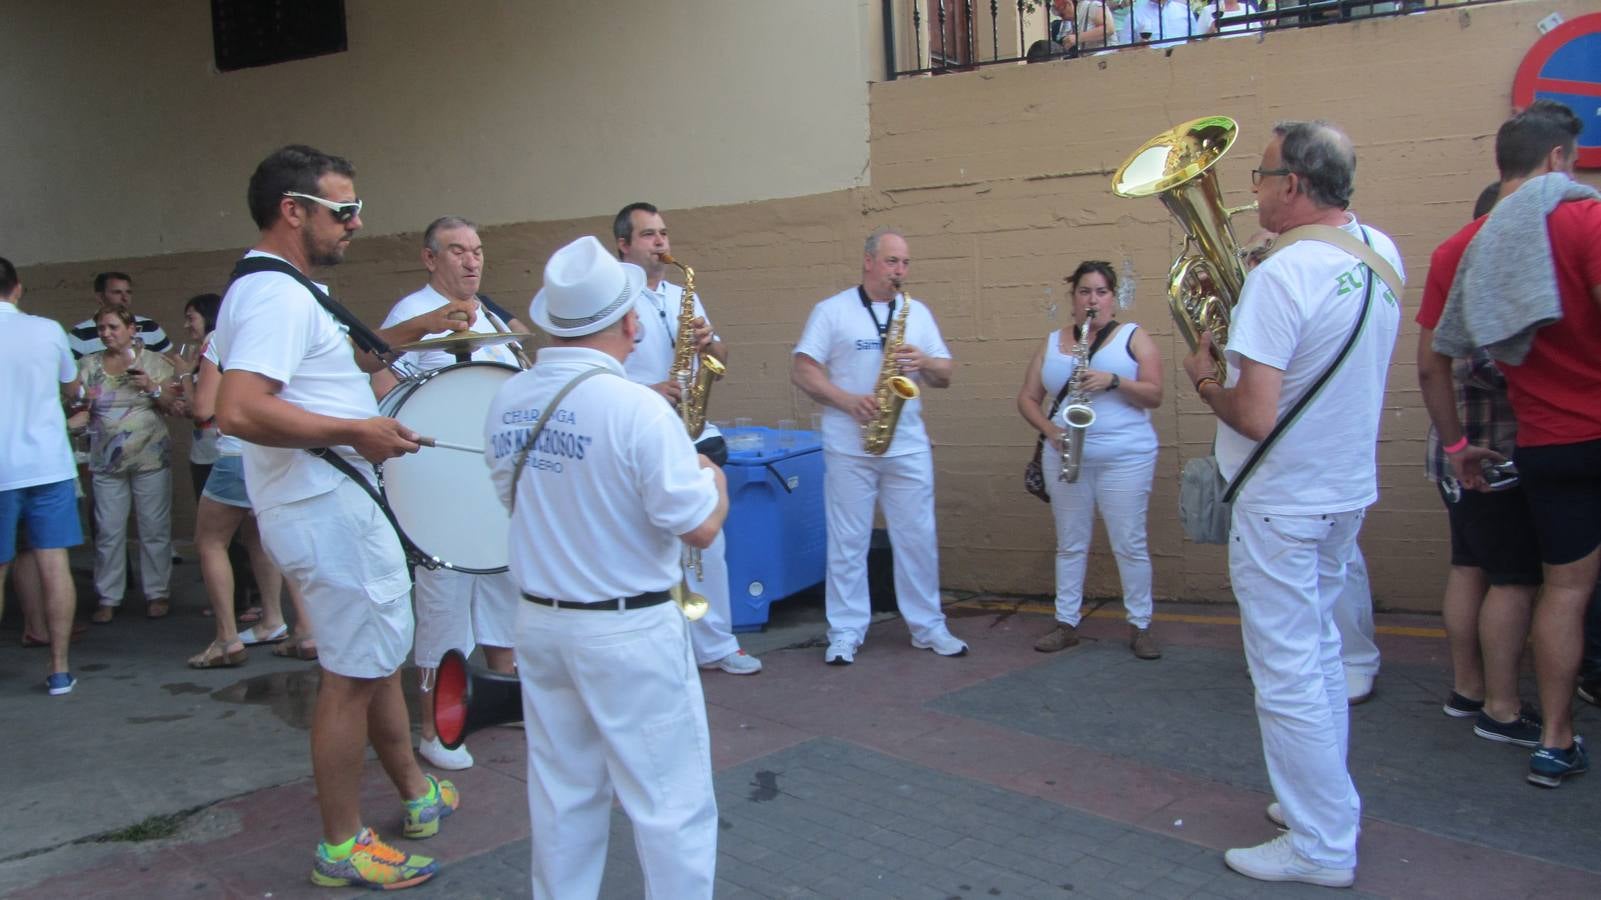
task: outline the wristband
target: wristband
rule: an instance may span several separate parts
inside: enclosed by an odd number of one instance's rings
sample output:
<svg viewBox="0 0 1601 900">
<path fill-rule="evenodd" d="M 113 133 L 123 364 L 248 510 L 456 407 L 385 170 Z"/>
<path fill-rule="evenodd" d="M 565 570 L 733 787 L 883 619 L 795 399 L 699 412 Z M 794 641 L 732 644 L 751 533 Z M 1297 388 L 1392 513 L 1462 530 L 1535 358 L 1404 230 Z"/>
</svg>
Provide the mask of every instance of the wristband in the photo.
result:
<svg viewBox="0 0 1601 900">
<path fill-rule="evenodd" d="M 1468 440 L 1465 433 L 1458 441 L 1448 446 L 1442 447 L 1442 451 L 1448 455 L 1452 455 L 1462 452 L 1468 445 Z"/>
</svg>

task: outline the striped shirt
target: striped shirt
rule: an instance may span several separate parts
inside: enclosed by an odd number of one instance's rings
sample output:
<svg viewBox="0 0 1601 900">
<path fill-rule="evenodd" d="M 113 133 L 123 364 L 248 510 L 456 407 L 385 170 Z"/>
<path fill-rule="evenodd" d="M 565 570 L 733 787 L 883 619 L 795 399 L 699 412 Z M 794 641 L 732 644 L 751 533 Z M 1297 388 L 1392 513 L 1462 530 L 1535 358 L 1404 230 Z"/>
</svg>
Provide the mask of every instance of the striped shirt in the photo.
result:
<svg viewBox="0 0 1601 900">
<path fill-rule="evenodd" d="M 96 322 L 92 319 L 75 325 L 69 333 L 69 344 L 74 360 L 91 354 L 103 351 L 105 347 L 99 338 Z M 143 316 L 134 315 L 134 326 L 136 335 L 143 343 L 145 348 L 157 353 L 165 353 L 171 349 L 171 343 L 162 328 L 153 320 Z"/>
</svg>

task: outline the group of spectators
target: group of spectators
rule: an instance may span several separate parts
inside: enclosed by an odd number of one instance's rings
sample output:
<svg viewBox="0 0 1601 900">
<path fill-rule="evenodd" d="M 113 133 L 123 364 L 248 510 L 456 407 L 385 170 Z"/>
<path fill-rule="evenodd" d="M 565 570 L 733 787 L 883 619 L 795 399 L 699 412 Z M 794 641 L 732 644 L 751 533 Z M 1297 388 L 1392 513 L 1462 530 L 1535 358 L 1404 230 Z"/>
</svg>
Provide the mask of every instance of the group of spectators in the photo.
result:
<svg viewBox="0 0 1601 900">
<path fill-rule="evenodd" d="M 1049 38 L 1034 42 L 1027 55 L 1029 61 L 1091 53 L 1134 44 L 1168 47 L 1204 35 L 1239 33 L 1294 22 L 1298 24 L 1311 24 L 1362 15 L 1388 14 L 1423 6 L 1421 0 L 1342 4 L 1339 8 L 1311 7 L 1317 0 L 1050 0 Z M 1263 18 L 1252 18 L 1264 13 L 1280 13 Z"/>
</svg>

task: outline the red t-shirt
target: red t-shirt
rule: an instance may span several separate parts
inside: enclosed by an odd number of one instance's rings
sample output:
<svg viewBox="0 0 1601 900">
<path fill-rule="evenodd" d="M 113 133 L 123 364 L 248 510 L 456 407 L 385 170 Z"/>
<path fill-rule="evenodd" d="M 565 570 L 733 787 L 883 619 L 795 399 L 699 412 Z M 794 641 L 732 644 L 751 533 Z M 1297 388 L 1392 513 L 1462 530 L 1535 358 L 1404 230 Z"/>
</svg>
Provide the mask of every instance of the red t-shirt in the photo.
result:
<svg viewBox="0 0 1601 900">
<path fill-rule="evenodd" d="M 1517 441 L 1520 446 L 1562 445 L 1601 439 L 1601 311 L 1591 291 L 1601 283 L 1601 201 L 1585 200 L 1560 204 L 1547 221 L 1563 318 L 1539 330 L 1522 365 L 1497 362 L 1508 383 L 1508 394 L 1519 424 Z M 1479 218 L 1442 243 L 1432 254 L 1423 299 L 1415 321 L 1432 330 L 1438 324 L 1463 254 L 1488 217 Z"/>
</svg>

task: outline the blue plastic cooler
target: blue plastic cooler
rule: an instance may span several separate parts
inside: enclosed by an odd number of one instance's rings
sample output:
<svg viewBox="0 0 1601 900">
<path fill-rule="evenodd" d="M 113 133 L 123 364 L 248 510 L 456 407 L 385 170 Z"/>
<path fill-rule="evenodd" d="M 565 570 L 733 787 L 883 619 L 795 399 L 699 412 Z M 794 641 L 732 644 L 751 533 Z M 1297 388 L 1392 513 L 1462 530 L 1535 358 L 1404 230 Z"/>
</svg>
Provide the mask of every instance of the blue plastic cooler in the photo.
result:
<svg viewBox="0 0 1601 900">
<path fill-rule="evenodd" d="M 807 431 L 780 432 L 774 428 L 728 428 L 723 433 L 730 450 L 725 472 L 730 498 L 730 510 L 724 530 L 728 568 L 732 627 L 735 632 L 759 631 L 768 620 L 770 604 L 824 581 L 826 565 L 826 528 L 823 506 L 823 456 L 818 433 Z"/>
</svg>

